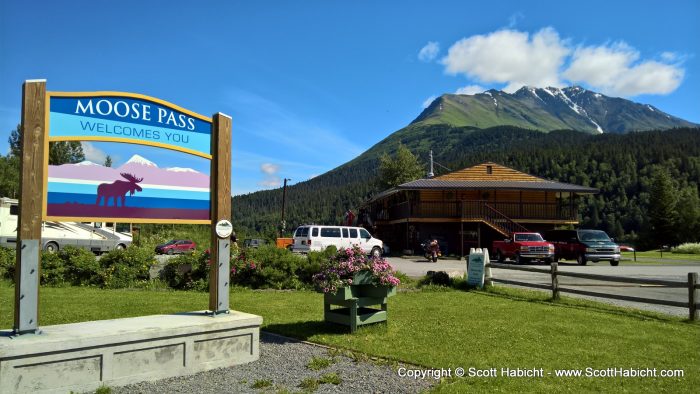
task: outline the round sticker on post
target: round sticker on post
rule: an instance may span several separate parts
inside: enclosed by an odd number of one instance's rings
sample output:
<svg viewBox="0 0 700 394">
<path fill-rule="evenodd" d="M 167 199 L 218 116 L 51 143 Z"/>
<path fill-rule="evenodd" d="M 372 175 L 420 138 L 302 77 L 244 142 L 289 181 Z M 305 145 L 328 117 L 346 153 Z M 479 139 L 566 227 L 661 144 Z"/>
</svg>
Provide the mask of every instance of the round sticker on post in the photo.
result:
<svg viewBox="0 0 700 394">
<path fill-rule="evenodd" d="M 232 234 L 233 230 L 231 222 L 227 220 L 221 220 L 215 224 L 215 231 L 218 237 L 223 239 L 224 238 L 228 238 Z"/>
</svg>

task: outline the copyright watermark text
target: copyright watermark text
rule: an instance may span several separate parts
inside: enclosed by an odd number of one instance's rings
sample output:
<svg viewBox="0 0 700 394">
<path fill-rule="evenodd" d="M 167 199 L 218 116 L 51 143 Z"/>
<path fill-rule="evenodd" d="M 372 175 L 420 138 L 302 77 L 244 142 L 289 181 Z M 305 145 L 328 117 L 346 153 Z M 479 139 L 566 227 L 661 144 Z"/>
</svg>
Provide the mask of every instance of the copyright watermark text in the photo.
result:
<svg viewBox="0 0 700 394">
<path fill-rule="evenodd" d="M 681 378 L 685 376 L 684 370 L 680 369 L 634 368 L 607 368 L 561 369 L 547 370 L 543 368 L 477 368 L 473 367 L 465 368 L 460 367 L 454 368 L 426 369 L 400 367 L 397 372 L 399 376 L 415 379 L 433 379 L 437 380 L 454 377 L 459 378 L 465 377 L 470 378 L 496 378 L 500 377 L 517 378 L 542 378 L 546 377 L 563 378 L 656 378 Z"/>
</svg>

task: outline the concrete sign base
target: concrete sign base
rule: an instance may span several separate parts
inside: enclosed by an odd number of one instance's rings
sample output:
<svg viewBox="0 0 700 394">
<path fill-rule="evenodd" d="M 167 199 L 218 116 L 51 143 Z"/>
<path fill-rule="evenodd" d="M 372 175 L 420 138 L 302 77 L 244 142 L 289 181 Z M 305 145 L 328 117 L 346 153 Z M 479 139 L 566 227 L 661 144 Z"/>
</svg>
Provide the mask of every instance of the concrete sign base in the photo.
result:
<svg viewBox="0 0 700 394">
<path fill-rule="evenodd" d="M 161 315 L 50 326 L 42 326 L 40 335 L 31 334 L 12 337 L 11 330 L 0 331 L 0 393 L 57 393 L 93 391 L 102 385 L 113 386 L 191 374 L 202 371 L 252 362 L 259 358 L 259 330 L 263 319 L 259 316 L 233 311 L 213 317 L 202 311 L 170 315 Z"/>
</svg>

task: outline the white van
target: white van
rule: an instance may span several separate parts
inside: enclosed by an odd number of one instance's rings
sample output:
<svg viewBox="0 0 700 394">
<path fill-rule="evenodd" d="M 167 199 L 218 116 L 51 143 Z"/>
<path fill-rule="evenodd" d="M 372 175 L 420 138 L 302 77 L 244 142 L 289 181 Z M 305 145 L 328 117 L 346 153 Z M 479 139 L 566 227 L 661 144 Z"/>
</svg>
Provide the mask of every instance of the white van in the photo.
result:
<svg viewBox="0 0 700 394">
<path fill-rule="evenodd" d="M 305 225 L 297 228 L 294 234 L 292 250 L 296 252 L 306 253 L 310 251 L 321 251 L 332 245 L 339 249 L 342 248 L 350 248 L 356 245 L 372 256 L 381 257 L 383 250 L 383 242 L 373 237 L 366 229 L 359 227 L 337 226 L 311 225 Z"/>
</svg>

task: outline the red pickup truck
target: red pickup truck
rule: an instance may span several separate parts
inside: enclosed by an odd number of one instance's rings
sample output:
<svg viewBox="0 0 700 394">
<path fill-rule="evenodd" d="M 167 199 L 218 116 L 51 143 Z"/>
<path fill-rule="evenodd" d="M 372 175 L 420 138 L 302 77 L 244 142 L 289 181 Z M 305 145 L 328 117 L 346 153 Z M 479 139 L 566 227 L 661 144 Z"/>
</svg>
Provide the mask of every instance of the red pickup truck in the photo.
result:
<svg viewBox="0 0 700 394">
<path fill-rule="evenodd" d="M 531 233 L 519 232 L 514 234 L 509 238 L 500 241 L 494 241 L 492 249 L 496 260 L 501 263 L 507 258 L 514 260 L 516 264 L 522 264 L 526 263 L 530 260 L 541 260 L 547 263 L 551 263 L 553 259 L 555 251 L 554 245 L 544 240 L 539 233 Z"/>
</svg>

